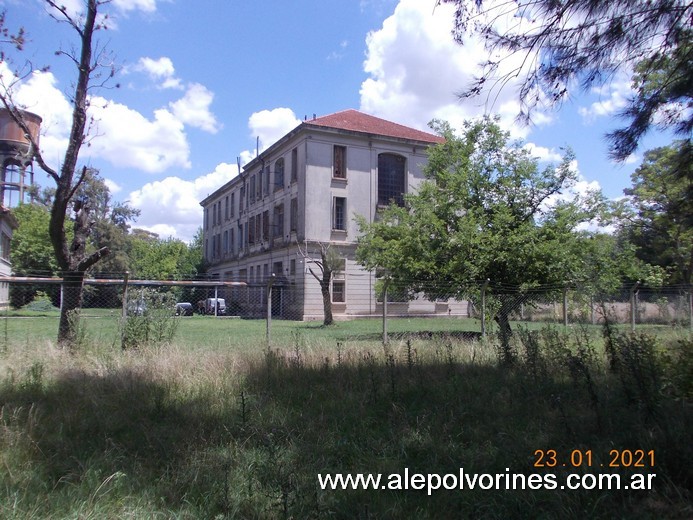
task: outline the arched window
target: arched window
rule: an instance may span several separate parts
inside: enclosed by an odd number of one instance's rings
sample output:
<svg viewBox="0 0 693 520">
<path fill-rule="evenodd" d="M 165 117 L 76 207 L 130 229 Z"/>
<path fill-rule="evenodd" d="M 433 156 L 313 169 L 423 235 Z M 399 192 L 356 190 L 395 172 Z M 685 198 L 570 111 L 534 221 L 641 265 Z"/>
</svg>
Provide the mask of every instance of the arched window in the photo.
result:
<svg viewBox="0 0 693 520">
<path fill-rule="evenodd" d="M 378 156 L 378 205 L 389 205 L 391 202 L 403 207 L 404 201 L 406 170 L 406 161 L 405 157 L 391 153 L 383 153 Z"/>
</svg>

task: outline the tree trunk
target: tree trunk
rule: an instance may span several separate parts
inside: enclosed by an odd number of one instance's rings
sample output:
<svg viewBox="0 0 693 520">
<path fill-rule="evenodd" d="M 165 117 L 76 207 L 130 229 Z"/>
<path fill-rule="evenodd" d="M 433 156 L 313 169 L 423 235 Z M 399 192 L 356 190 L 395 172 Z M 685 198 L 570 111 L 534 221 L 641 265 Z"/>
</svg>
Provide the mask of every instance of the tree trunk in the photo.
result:
<svg viewBox="0 0 693 520">
<path fill-rule="evenodd" d="M 323 300 L 324 312 L 324 325 L 331 325 L 333 322 L 332 308 L 331 303 L 330 286 L 329 281 L 326 283 L 321 283 L 321 291 Z"/>
<path fill-rule="evenodd" d="M 499 357 L 502 365 L 510 365 L 514 363 L 514 358 L 510 342 L 512 331 L 510 324 L 509 316 L 512 309 L 503 304 L 497 313 L 495 319 L 499 326 L 500 348 L 500 353 Z"/>
<path fill-rule="evenodd" d="M 72 271 L 64 273 L 62 287 L 61 311 L 59 324 L 58 339 L 58 344 L 61 346 L 71 347 L 74 343 L 76 339 L 78 331 L 78 321 L 83 299 L 83 284 L 85 275 L 84 271 Z"/>
</svg>

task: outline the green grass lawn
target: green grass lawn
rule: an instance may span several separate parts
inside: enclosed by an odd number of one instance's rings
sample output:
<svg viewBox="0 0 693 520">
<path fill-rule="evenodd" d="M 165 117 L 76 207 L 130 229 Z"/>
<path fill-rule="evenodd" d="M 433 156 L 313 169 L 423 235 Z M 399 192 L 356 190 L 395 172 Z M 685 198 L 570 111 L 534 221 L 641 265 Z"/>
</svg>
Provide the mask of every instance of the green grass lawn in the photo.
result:
<svg viewBox="0 0 693 520">
<path fill-rule="evenodd" d="M 265 321 L 194 316 L 180 319 L 173 341 L 122 351 L 118 340 L 118 319 L 105 312 L 86 316 L 85 334 L 73 350 L 54 347 L 57 316 L 3 318 L 0 331 L 7 339 L 0 351 L 0 519 L 76 518 L 418 518 L 690 518 L 693 448 L 691 442 L 693 345 L 687 332 L 653 328 L 659 335 L 612 334 L 608 356 L 600 328 L 532 328 L 514 335 L 514 363 L 499 366 L 495 338 L 468 341 L 460 332 L 479 330 L 472 319 L 390 319 L 391 344 L 381 345 L 381 320 L 355 320 L 324 327 L 319 324 L 273 320 L 271 349 L 265 348 Z M 562 483 L 569 473 L 598 476 L 613 459 L 612 450 L 653 453 L 641 469 L 625 463 L 608 470 L 629 481 L 633 474 L 654 475 L 651 490 L 580 489 L 456 490 L 371 489 L 327 490 L 318 486 L 319 473 L 381 473 L 384 479 L 411 474 L 459 475 L 459 471 L 489 475 L 553 475 Z M 557 466 L 536 467 L 541 453 L 556 450 Z"/>
</svg>

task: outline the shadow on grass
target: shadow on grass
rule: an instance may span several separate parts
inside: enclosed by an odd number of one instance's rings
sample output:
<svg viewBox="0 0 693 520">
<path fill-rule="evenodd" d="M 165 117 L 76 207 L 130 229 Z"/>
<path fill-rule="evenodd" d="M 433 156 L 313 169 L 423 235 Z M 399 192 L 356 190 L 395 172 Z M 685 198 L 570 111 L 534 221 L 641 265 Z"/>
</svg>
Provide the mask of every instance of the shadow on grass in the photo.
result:
<svg viewBox="0 0 693 520">
<path fill-rule="evenodd" d="M 637 404 L 628 404 L 609 377 L 597 381 L 599 400 L 596 404 L 581 382 L 550 372 L 459 363 L 454 348 L 440 348 L 426 361 L 409 351 L 402 358 L 386 353 L 353 353 L 343 358 L 329 355 L 321 360 L 302 360 L 301 350 L 270 352 L 264 360 L 251 363 L 244 380 L 190 387 L 144 370 L 119 369 L 104 375 L 68 371 L 45 383 L 38 373 L 0 389 L 4 449 L 22 450 L 23 467 L 44 484 L 29 492 L 59 494 L 70 489 L 74 502 L 93 500 L 95 489 L 85 476 L 91 472 L 100 476 L 95 485 L 102 487 L 110 475 L 126 474 L 125 483 L 106 497 L 116 504 L 144 494 L 152 508 L 148 513 L 197 518 L 683 518 L 690 512 L 691 452 L 686 433 L 691 431 L 691 412 L 684 404 L 666 401 L 660 403 L 656 416 L 646 417 Z M 568 473 L 599 473 L 598 465 L 609 463 L 611 449 L 656 450 L 656 467 L 637 471 L 658 473 L 654 491 L 469 490 L 469 482 L 456 490 L 415 490 L 400 481 L 400 489 L 322 490 L 318 486 L 318 473 L 383 473 L 382 485 L 398 488 L 388 474 L 453 474 L 458 480 L 461 467 L 468 474 L 556 474 L 560 480 Z M 536 468 L 537 450 L 557 450 L 560 468 Z M 567 469 L 572 451 L 591 452 L 593 467 Z M 5 492 L 23 484 L 16 465 L 2 479 Z M 60 517 L 52 499 L 44 500 L 40 516 Z M 633 467 L 613 470 L 630 479 Z"/>
</svg>

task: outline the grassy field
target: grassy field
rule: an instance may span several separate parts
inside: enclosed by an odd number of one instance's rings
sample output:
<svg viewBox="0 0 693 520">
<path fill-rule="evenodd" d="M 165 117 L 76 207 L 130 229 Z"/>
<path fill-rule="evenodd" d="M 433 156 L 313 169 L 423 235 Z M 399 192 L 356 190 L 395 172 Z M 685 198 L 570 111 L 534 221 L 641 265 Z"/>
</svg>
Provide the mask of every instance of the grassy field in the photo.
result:
<svg viewBox="0 0 693 520">
<path fill-rule="evenodd" d="M 316 323 L 273 321 L 271 349 L 265 347 L 265 321 L 195 317 L 180 319 L 172 341 L 152 342 L 124 352 L 120 347 L 117 319 L 105 313 L 89 316 L 78 346 L 70 352 L 53 344 L 57 323 L 56 316 L 14 317 L 1 321 L 0 327 L 0 456 L 0 519 L 66 518 L 602 518 L 690 518 L 693 451 L 690 435 L 693 418 L 693 344 L 687 332 L 653 328 L 650 335 L 611 331 L 603 340 L 601 328 L 545 328 L 515 332 L 512 364 L 499 365 L 495 340 L 467 340 L 462 332 L 479 330 L 474 320 L 390 320 L 391 344 L 382 346 L 380 320 L 360 320 L 323 327 Z M 381 473 L 392 489 L 404 472 L 458 476 L 462 467 L 466 474 L 500 475 L 500 483 L 514 474 L 556 475 L 556 489 L 484 490 L 477 487 L 452 490 L 374 489 L 322 490 L 317 476 L 332 473 Z M 595 475 L 606 472 L 618 474 L 625 485 L 636 474 L 651 475 L 652 489 L 559 489 L 568 474 Z M 628 455 L 646 453 L 639 468 Z"/>
</svg>

